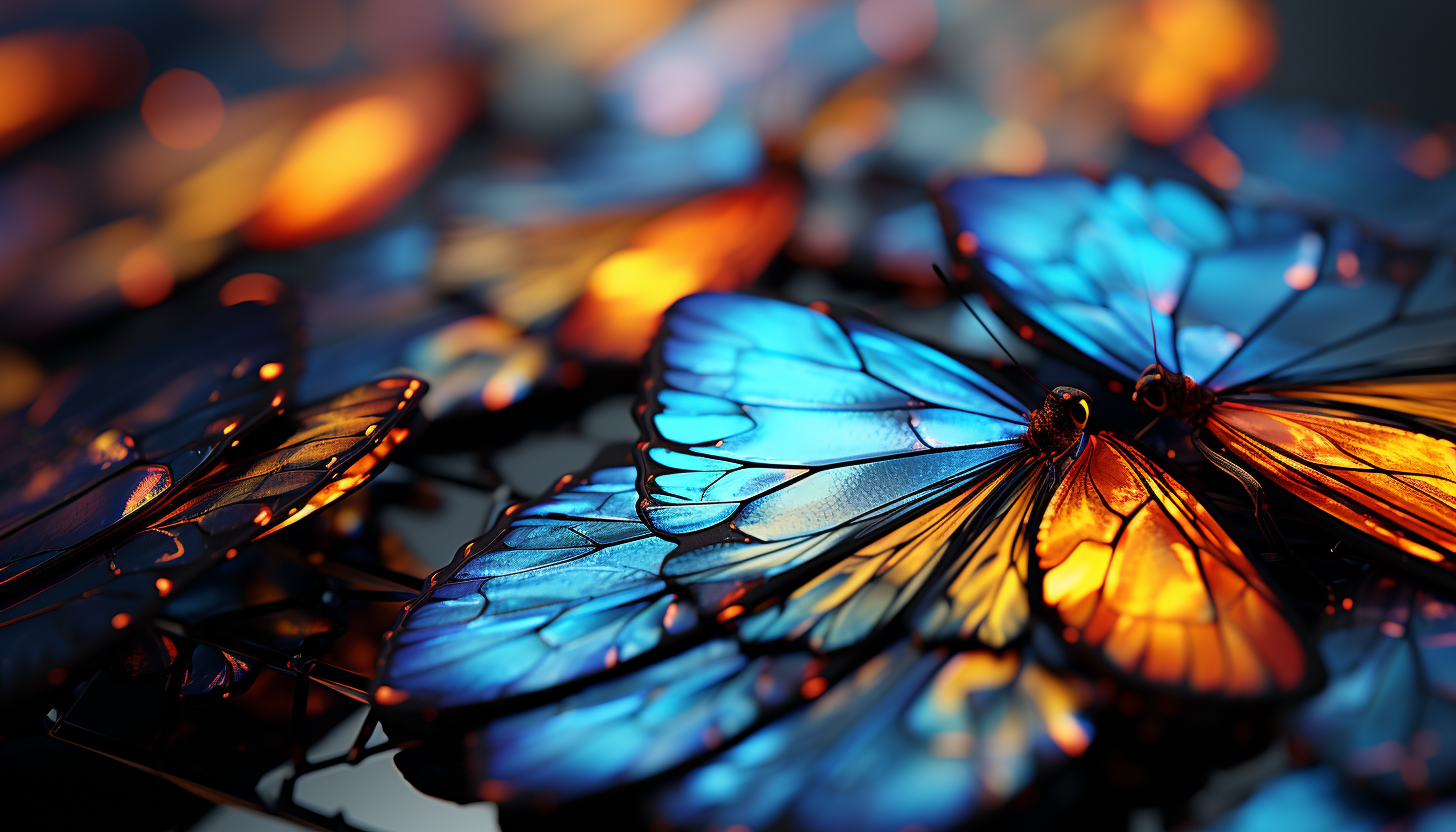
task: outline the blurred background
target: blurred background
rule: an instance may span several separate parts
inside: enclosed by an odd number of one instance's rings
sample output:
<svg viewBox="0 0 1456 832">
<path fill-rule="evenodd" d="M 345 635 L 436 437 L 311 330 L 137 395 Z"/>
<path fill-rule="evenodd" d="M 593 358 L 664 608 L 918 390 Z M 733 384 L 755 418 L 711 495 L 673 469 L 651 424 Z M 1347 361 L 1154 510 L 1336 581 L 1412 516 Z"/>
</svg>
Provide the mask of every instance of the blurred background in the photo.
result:
<svg viewBox="0 0 1456 832">
<path fill-rule="evenodd" d="M 431 382 L 415 464 L 400 466 L 320 520 L 341 539 L 369 532 L 400 571 L 425 576 L 480 530 L 503 496 L 532 496 L 612 443 L 634 441 L 630 390 L 661 311 L 691 291 L 759 286 L 802 299 L 846 299 L 949 349 L 999 360 L 987 335 L 941 290 L 928 265 L 949 260 L 931 196 L 937 185 L 964 173 L 1104 172 L 1115 167 L 1179 177 L 1250 200 L 1357 214 L 1365 223 L 1417 243 L 1447 242 L 1456 212 L 1456 52 L 1448 47 L 1456 6 L 1432 0 L 1036 0 L 23 0 L 0 3 L 0 414 L 32 413 L 46 384 L 140 313 L 192 294 L 217 293 L 223 303 L 296 296 L 308 342 L 298 396 L 307 401 L 402 368 Z M 37 741 L 0 743 L 0 779 L 79 822 L 98 817 L 65 796 L 85 793 L 157 830 L 297 828 L 241 809 L 216 809 L 201 797 L 98 755 Z M 345 771 L 323 771 L 294 799 L 366 829 L 490 828 L 491 805 L 460 806 L 420 795 L 381 757 Z M 334 719 L 317 747 L 347 748 L 363 716 Z M 1133 813 L 1134 829 L 1163 829 L 1160 814 Z"/>
</svg>

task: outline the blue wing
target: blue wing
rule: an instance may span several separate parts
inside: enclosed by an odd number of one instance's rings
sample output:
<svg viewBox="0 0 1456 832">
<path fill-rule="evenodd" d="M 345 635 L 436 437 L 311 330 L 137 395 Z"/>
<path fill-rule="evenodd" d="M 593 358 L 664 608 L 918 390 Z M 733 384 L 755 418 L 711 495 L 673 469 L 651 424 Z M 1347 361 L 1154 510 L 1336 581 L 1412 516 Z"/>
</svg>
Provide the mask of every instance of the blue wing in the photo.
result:
<svg viewBox="0 0 1456 832">
<path fill-rule="evenodd" d="M 963 254 L 974 255 L 984 282 L 1019 316 L 1113 373 L 1132 379 L 1154 361 L 1153 331 L 1162 363 L 1215 390 L 1251 385 L 1334 380 L 1446 364 L 1456 343 L 1456 332 L 1445 324 L 1456 311 L 1456 270 L 1447 256 L 1432 261 L 1415 252 L 1389 249 L 1345 222 L 1320 230 L 1309 220 L 1288 212 L 1219 205 L 1188 184 L 1118 175 L 1104 186 L 1074 176 L 961 180 L 945 188 L 942 202 Z"/>
<path fill-rule="evenodd" d="M 1456 605 L 1383 575 L 1370 580 L 1357 596 L 1345 624 L 1324 633 L 1319 646 L 1330 676 L 1327 687 L 1298 711 L 1294 732 L 1344 775 L 1386 796 L 1403 797 L 1414 791 L 1446 791 L 1456 784 Z"/>
<path fill-rule="evenodd" d="M 1264 832 L 1271 829 L 1286 832 L 1379 832 L 1393 819 L 1392 812 L 1362 799 L 1347 788 L 1335 771 L 1325 766 L 1286 774 L 1263 785 L 1241 805 L 1203 829 L 1207 832 Z"/>
<path fill-rule="evenodd" d="M 664 574 L 692 588 L 704 612 L 725 621 L 756 607 L 742 622 L 741 638 L 768 641 L 808 638 L 813 647 L 830 651 L 856 642 L 922 598 L 942 593 L 960 571 L 986 565 L 977 557 L 953 570 L 937 569 L 942 557 L 975 550 L 958 533 L 971 526 L 994 525 L 1007 515 L 1008 504 L 1026 485 L 1025 413 L 1010 396 L 972 369 L 913 340 L 858 320 L 838 320 L 815 309 L 750 296 L 707 294 L 683 299 L 669 313 L 652 356 L 653 370 L 641 416 L 646 440 L 640 447 L 646 494 L 640 513 L 657 533 L 692 543 L 664 564 Z M 1015 558 L 993 559 L 1000 570 L 1012 569 Z"/>
<path fill-rule="evenodd" d="M 827 832 L 835 830 L 945 829 L 998 806 L 1027 785 L 1039 770 L 1080 754 L 1091 739 L 1091 728 L 1082 711 L 1089 698 L 1086 688 L 1026 661 L 1016 653 L 925 651 L 905 641 L 891 647 L 811 703 L 766 725 L 750 738 L 670 785 L 657 806 L 672 824 L 704 828 L 794 828 Z"/>
<path fill-rule="evenodd" d="M 559 490 L 513 511 L 501 527 L 463 547 L 453 563 L 433 577 L 428 591 L 405 611 L 388 642 L 378 681 L 398 695 L 406 694 L 411 707 L 457 708 L 549 688 L 607 670 L 650 650 L 667 636 L 692 630 L 697 614 L 691 603 L 679 603 L 659 574 L 662 562 L 676 546 L 652 535 L 636 514 L 635 468 L 603 467 L 558 486 Z"/>
</svg>

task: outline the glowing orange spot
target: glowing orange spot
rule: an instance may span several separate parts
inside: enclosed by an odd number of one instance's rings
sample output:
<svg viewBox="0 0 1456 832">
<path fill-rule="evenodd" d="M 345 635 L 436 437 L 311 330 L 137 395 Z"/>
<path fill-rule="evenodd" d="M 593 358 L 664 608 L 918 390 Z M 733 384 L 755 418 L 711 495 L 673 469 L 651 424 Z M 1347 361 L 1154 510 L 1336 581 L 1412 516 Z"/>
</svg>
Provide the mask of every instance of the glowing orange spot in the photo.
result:
<svg viewBox="0 0 1456 832">
<path fill-rule="evenodd" d="M 118 613 L 111 618 L 111 626 L 115 629 L 123 629 L 131 624 L 131 618 L 129 614 L 125 613 Z"/>
<path fill-rule="evenodd" d="M 284 284 L 276 278 L 263 273 L 255 272 L 239 275 L 229 280 L 222 288 L 219 293 L 220 302 L 226 307 L 249 301 L 270 305 L 278 301 L 285 289 Z"/>
<path fill-rule="evenodd" d="M 175 282 L 175 274 L 172 264 L 155 245 L 147 243 L 133 249 L 119 261 L 116 275 L 118 290 L 125 302 L 136 308 L 144 308 L 157 304 L 170 295 Z"/>
<path fill-rule="evenodd" d="M 1235 153 L 1211 133 L 1203 132 L 1198 135 L 1182 148 L 1181 155 L 1185 162 L 1195 171 L 1214 186 L 1227 190 L 1235 188 L 1241 183 L 1244 173 L 1242 162 Z"/>
<path fill-rule="evenodd" d="M 1291 265 L 1284 273 L 1283 278 L 1285 283 L 1296 290 L 1306 290 L 1315 284 L 1318 274 L 1317 269 L 1312 264 L 1302 262 Z"/>
<path fill-rule="evenodd" d="M 1166 452 L 1166 456 L 1170 459 L 1176 458 L 1176 451 L 1170 448 Z"/>
<path fill-rule="evenodd" d="M 964 255 L 969 256 L 974 254 L 979 249 L 979 241 L 977 236 L 973 233 L 969 231 L 961 231 L 956 238 L 956 244 L 959 251 Z"/>
<path fill-rule="evenodd" d="M 1019 336 L 1024 340 L 1031 340 L 1035 334 L 1033 327 L 1027 324 L 1023 324 L 1018 329 Z"/>
<path fill-rule="evenodd" d="M 265 381 L 271 381 L 283 374 L 283 365 L 274 360 L 258 368 L 258 377 Z"/>
<path fill-rule="evenodd" d="M 1352 251 L 1347 250 L 1343 250 L 1337 255 L 1336 268 L 1338 273 L 1342 278 L 1349 279 L 1354 278 L 1359 272 L 1360 265 L 1358 256 Z"/>
<path fill-rule="evenodd" d="M 1114 379 L 1107 382 L 1107 386 L 1110 392 L 1115 393 L 1119 393 L 1123 392 L 1124 388 L 1123 384 L 1118 380 Z"/>
<path fill-rule="evenodd" d="M 253 519 L 254 523 L 260 526 L 264 526 L 268 524 L 272 517 L 271 510 L 267 507 L 262 507 Z"/>
<path fill-rule="evenodd" d="M 239 422 L 233 421 L 228 424 L 223 428 L 222 433 L 225 435 L 229 434 L 238 427 Z"/>
<path fill-rule="evenodd" d="M 367 426 L 364 432 L 364 436 L 370 436 L 377 429 L 377 425 L 373 424 Z"/>
<path fill-rule="evenodd" d="M 58 667 L 54 667 L 47 672 L 47 681 L 52 685 L 59 685 L 65 682 L 68 675 L 65 669 Z"/>
<path fill-rule="evenodd" d="M 318 115 L 296 135 L 264 188 L 258 211 L 243 229 L 244 237 L 253 245 L 268 249 L 290 248 L 349 233 L 374 221 L 417 184 L 460 130 L 477 105 L 473 77 L 452 69 L 436 69 L 400 76 L 375 84 L 370 91 Z"/>
<path fill-rule="evenodd" d="M 808 304 L 809 308 L 822 314 L 829 314 L 830 310 L 830 306 L 826 302 L 820 301 L 815 301 Z"/>
<path fill-rule="evenodd" d="M 1428 179 L 1438 179 L 1451 169 L 1453 158 L 1452 149 L 1446 138 L 1437 133 L 1430 133 L 1413 142 L 1406 150 L 1401 159 L 1402 164 L 1416 174 Z"/>
<path fill-rule="evenodd" d="M 718 613 L 717 618 L 718 622 L 724 622 L 736 617 L 744 612 L 745 608 L 740 605 L 731 605 Z"/>
<path fill-rule="evenodd" d="M 890 63 L 902 63 L 910 61 L 922 54 L 933 42 L 937 26 L 936 8 L 933 0 L 861 0 L 855 11 L 856 29 L 862 41 L 876 56 Z"/>
<path fill-rule="evenodd" d="M 236 557 L 238 553 L 238 549 L 232 548 L 226 551 L 225 555 L 225 559 L 232 559 Z"/>
<path fill-rule="evenodd" d="M 646 351 L 661 315 L 674 301 L 688 294 L 704 290 L 727 291 L 743 287 L 757 277 L 792 233 L 799 206 L 798 186 L 784 179 L 768 178 L 750 185 L 716 192 L 670 209 L 639 228 L 628 247 L 605 258 L 591 271 L 585 292 L 557 330 L 557 342 L 563 350 L 596 358 L 638 359 Z"/>
<path fill-rule="evenodd" d="M 284 401 L 284 392 L 278 391 L 270 402 L 270 406 L 277 407 Z"/>
<path fill-rule="evenodd" d="M 813 699 L 826 690 L 829 686 L 829 682 L 825 680 L 823 676 L 817 676 L 804 682 L 799 688 L 799 693 L 803 695 L 805 699 Z"/>
<path fill-rule="evenodd" d="M 1403 625 L 1394 621 L 1383 621 L 1380 626 L 1379 629 L 1382 634 L 1391 638 L 1399 638 L 1403 637 L 1405 633 L 1405 629 Z"/>
<path fill-rule="evenodd" d="M 1076 643 L 1080 638 L 1080 634 L 1074 627 L 1068 626 L 1062 631 L 1063 639 L 1069 643 Z"/>
<path fill-rule="evenodd" d="M 663 627 L 666 629 L 671 629 L 675 621 L 677 614 L 677 605 L 673 603 L 668 605 L 664 613 L 663 620 Z"/>
<path fill-rule="evenodd" d="M 313 495 L 305 506 L 296 513 L 291 512 L 287 518 L 264 535 L 274 533 L 297 522 L 348 494 L 364 483 L 398 445 L 408 438 L 410 431 L 406 428 L 394 428 L 372 449 Z M 371 425 L 369 433 L 376 427 Z"/>
<path fill-rule="evenodd" d="M 375 692 L 375 701 L 386 706 L 391 706 L 401 704 L 409 699 L 410 696 L 407 690 L 399 689 L 381 685 Z"/>
<path fill-rule="evenodd" d="M 224 118 L 224 104 L 216 87 L 204 76 L 191 70 L 174 69 L 162 74 L 149 85 L 144 95 L 141 110 L 143 119 L 154 138 L 164 146 L 182 151 L 201 147 L 209 143 L 221 129 Z"/>
<path fill-rule="evenodd" d="M 160 596 L 164 597 L 170 594 L 174 584 L 168 579 L 164 577 L 160 577 L 154 582 Z"/>
</svg>

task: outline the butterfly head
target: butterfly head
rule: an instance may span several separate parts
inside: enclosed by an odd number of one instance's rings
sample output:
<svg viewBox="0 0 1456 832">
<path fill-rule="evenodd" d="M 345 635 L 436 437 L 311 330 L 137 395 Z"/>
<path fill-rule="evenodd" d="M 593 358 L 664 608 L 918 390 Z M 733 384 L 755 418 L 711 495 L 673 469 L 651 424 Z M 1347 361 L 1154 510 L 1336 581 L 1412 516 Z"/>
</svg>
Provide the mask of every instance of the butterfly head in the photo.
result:
<svg viewBox="0 0 1456 832">
<path fill-rule="evenodd" d="M 1091 412 L 1091 398 L 1083 391 L 1070 387 L 1057 387 L 1049 392 L 1042 406 L 1031 414 L 1030 441 L 1039 449 L 1053 455 L 1059 455 L 1078 442 L 1085 431 Z"/>
<path fill-rule="evenodd" d="M 1211 398 L 1203 388 L 1186 376 L 1169 370 L 1157 363 L 1146 368 L 1135 383 L 1132 398 L 1147 411 L 1159 416 L 1168 416 L 1200 424 L 1204 421 Z"/>
</svg>

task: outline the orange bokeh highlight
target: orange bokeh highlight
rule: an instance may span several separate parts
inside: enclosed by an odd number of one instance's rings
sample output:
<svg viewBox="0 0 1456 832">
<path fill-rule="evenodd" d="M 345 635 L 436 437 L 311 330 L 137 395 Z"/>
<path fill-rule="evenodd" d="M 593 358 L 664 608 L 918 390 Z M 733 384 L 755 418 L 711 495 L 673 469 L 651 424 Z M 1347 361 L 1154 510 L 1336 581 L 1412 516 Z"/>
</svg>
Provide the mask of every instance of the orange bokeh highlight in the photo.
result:
<svg viewBox="0 0 1456 832">
<path fill-rule="evenodd" d="M 86 107 L 107 108 L 118 106 L 135 94 L 145 74 L 146 54 L 139 42 L 124 29 L 109 24 L 74 34 L 62 31 L 29 32 L 0 39 L 0 77 L 6 81 L 0 88 L 0 154 L 7 153 L 62 123 Z"/>
<path fill-rule="evenodd" d="M 423 178 L 474 112 L 477 97 L 472 76 L 452 68 L 436 68 L 378 83 L 313 118 L 293 139 L 265 187 L 257 214 L 244 226 L 244 236 L 252 245 L 269 249 L 291 248 L 350 233 L 377 219 Z"/>
<path fill-rule="evenodd" d="M 169 296 L 175 284 L 176 277 L 174 268 L 163 252 L 153 244 L 147 243 L 133 249 L 124 256 L 118 265 L 116 276 L 118 290 L 125 302 L 134 307 L 143 308 L 157 304 Z"/>
<path fill-rule="evenodd" d="M 636 360 L 646 351 L 661 314 L 680 297 L 699 291 L 738 289 L 753 281 L 781 248 L 795 226 L 800 202 L 799 188 L 787 180 L 771 176 L 750 185 L 709 194 L 670 209 L 647 223 L 635 234 L 630 245 L 603 260 L 591 272 L 585 292 L 563 322 L 556 336 L 562 348 L 591 357 Z"/>
<path fill-rule="evenodd" d="M 1453 162 L 1453 151 L 1452 142 L 1438 131 L 1421 136 L 1409 146 L 1402 155 L 1401 162 L 1405 167 L 1423 178 L 1438 179 L 1451 169 Z"/>
<path fill-rule="evenodd" d="M 856 28 L 862 42 L 880 59 L 893 63 L 905 63 L 918 57 L 926 51 L 933 42 L 937 26 L 937 15 L 934 0 L 862 0 L 855 9 Z"/>
<path fill-rule="evenodd" d="M 162 74 L 149 85 L 143 97 L 141 113 L 148 130 L 159 143 L 172 149 L 187 150 L 199 148 L 209 143 L 221 130 L 224 118 L 224 105 L 220 94 L 212 82 L 199 73 L 184 69 L 172 69 Z"/>
<path fill-rule="evenodd" d="M 251 301 L 270 306 L 280 298 L 285 290 L 284 284 L 273 276 L 258 272 L 237 275 L 227 282 L 219 292 L 219 299 L 223 306 L 231 306 L 241 303 Z"/>
</svg>

